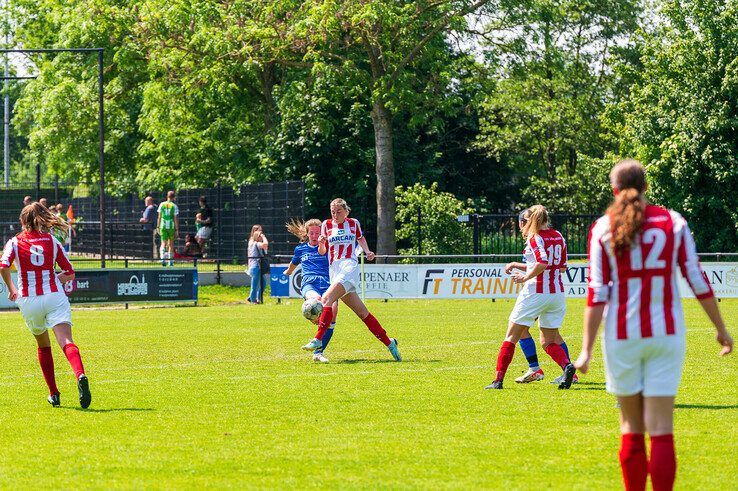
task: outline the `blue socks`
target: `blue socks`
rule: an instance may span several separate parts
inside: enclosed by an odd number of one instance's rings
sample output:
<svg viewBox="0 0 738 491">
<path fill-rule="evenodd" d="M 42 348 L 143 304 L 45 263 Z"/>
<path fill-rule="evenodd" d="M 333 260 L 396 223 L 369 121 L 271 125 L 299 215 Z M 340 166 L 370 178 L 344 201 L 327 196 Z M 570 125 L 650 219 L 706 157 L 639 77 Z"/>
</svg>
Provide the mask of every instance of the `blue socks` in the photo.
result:
<svg viewBox="0 0 738 491">
<path fill-rule="evenodd" d="M 567 344 L 565 342 L 560 345 L 564 351 L 568 359 L 571 361 Z"/>
<path fill-rule="evenodd" d="M 322 347 L 315 350 L 314 353 L 322 353 L 327 347 L 334 332 L 335 323 L 332 323 L 330 327 L 326 331 L 323 337 L 322 342 Z"/>
<path fill-rule="evenodd" d="M 519 344 L 528 362 L 530 368 L 534 370 L 538 370 L 539 366 L 536 349 L 535 342 L 532 337 L 520 339 Z"/>
</svg>

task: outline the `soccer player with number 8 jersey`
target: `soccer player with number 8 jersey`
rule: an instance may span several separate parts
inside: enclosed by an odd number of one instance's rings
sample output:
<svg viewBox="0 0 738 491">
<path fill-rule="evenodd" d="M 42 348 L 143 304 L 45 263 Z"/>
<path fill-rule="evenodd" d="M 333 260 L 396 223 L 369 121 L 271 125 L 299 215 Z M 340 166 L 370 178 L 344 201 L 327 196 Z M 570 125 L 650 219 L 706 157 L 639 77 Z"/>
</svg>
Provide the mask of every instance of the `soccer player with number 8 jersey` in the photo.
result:
<svg viewBox="0 0 738 491">
<path fill-rule="evenodd" d="M 673 413 L 675 396 L 680 382 L 685 351 L 685 323 L 677 281 L 677 271 L 681 270 L 693 292 L 717 330 L 717 342 L 722 345 L 721 356 L 732 352 L 733 340 L 726 329 L 711 287 L 701 268 L 693 239 L 686 221 L 679 213 L 646 203 L 644 195 L 647 188 L 645 170 L 639 161 L 625 159 L 611 170 L 610 179 L 615 198 L 605 215 L 592 224 L 588 245 L 590 268 L 582 352 L 575 365 L 583 373 L 587 374 L 597 331 L 604 316 L 605 324 L 602 340 L 607 391 L 618 397 L 621 420 L 621 445 L 619 457 L 626 490 L 645 490 L 649 473 L 654 491 L 671 490 L 675 481 L 676 461 L 673 437 Z M 650 458 L 646 455 L 645 432 L 650 435 Z"/>
<path fill-rule="evenodd" d="M 560 389 L 569 389 L 573 380 L 575 370 L 564 350 L 558 342 L 560 338 L 558 331 L 562 324 L 566 311 L 566 300 L 561 273 L 566 267 L 567 256 L 566 243 L 562 235 L 551 227 L 547 209 L 540 204 L 530 208 L 528 214 L 524 216 L 523 233 L 526 239 L 525 258 L 525 273 L 519 272 L 513 276 L 513 282 L 523 285 L 509 319 L 507 334 L 499 352 L 495 379 L 485 389 L 502 389 L 504 377 L 514 355 L 515 345 L 537 319 L 545 341 L 545 350 L 563 370 L 563 377 L 558 385 Z M 512 268 L 505 268 L 509 274 Z"/>
<path fill-rule="evenodd" d="M 60 394 L 55 381 L 54 365 L 48 329 L 52 329 L 59 344 L 73 369 L 77 382 L 81 408 L 88 408 L 91 402 L 89 385 L 78 349 L 72 339 L 71 328 L 72 324 L 70 305 L 62 285 L 74 280 L 75 273 L 60 242 L 49 231 L 66 230 L 68 225 L 39 203 L 32 203 L 22 210 L 20 220 L 22 231 L 7 242 L 0 258 L 0 273 L 8 289 L 8 298 L 17 303 L 28 328 L 35 337 L 38 345 L 38 359 L 50 393 L 47 401 L 53 406 L 60 406 Z M 10 268 L 14 263 L 18 276 L 18 287 L 11 281 Z M 58 276 L 54 269 L 58 265 L 62 271 Z"/>
</svg>

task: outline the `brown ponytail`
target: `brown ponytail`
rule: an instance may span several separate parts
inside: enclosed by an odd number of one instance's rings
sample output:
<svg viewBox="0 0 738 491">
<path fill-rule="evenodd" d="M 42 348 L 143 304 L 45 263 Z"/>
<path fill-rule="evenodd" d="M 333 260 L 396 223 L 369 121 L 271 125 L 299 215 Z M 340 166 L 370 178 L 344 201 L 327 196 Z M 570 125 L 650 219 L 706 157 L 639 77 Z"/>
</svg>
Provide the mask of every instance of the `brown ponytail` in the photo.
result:
<svg viewBox="0 0 738 491">
<path fill-rule="evenodd" d="M 611 244 L 616 255 L 621 255 L 632 245 L 637 234 L 641 231 L 645 213 L 645 201 L 643 194 L 646 189 L 645 169 L 641 163 L 636 160 L 623 160 L 614 167 L 610 174 L 611 185 L 616 194 L 613 203 L 607 208 L 606 215 L 610 218 Z"/>
<path fill-rule="evenodd" d="M 529 239 L 547 226 L 549 225 L 549 214 L 545 207 L 541 205 L 535 205 L 526 210 L 525 221 L 522 231 L 524 236 Z"/>
<path fill-rule="evenodd" d="M 35 202 L 23 208 L 20 214 L 20 223 L 25 231 L 49 232 L 54 228 L 65 234 L 68 234 L 68 226 L 66 222 L 59 217 L 53 214 L 49 209 L 37 202 Z"/>
</svg>

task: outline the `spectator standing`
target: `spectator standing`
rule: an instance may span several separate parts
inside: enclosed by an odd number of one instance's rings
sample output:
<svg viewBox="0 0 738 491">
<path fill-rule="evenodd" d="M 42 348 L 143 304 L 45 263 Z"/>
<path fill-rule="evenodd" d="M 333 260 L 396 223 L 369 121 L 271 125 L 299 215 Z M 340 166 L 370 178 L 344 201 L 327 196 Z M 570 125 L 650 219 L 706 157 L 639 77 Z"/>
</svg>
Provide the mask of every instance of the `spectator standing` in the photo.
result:
<svg viewBox="0 0 738 491">
<path fill-rule="evenodd" d="M 39 199 L 39 203 L 43 206 L 48 208 L 48 202 L 46 198 L 43 197 Z"/>
<path fill-rule="evenodd" d="M 198 201 L 200 208 L 199 212 L 196 217 L 197 232 L 195 237 L 203 253 L 205 253 L 206 245 L 210 238 L 212 233 L 214 224 L 212 208 L 207 203 L 205 196 L 200 196 Z"/>
<path fill-rule="evenodd" d="M 145 203 L 145 208 L 139 221 L 143 226 L 143 230 L 151 237 L 152 253 L 152 258 L 157 259 L 156 244 L 156 232 L 155 232 L 157 224 L 157 211 L 155 206 L 153 197 L 147 196 L 144 201 Z"/>
<path fill-rule="evenodd" d="M 23 205 L 24 207 L 29 205 L 34 202 L 31 196 L 25 196 L 23 200 Z"/>
<path fill-rule="evenodd" d="M 252 230 L 249 238 L 247 250 L 248 264 L 248 272 L 251 278 L 251 291 L 247 301 L 251 304 L 255 304 L 260 303 L 261 277 L 260 259 L 263 255 L 262 252 L 268 250 L 268 241 L 263 232 L 262 226 L 257 224 L 252 226 Z"/>
<path fill-rule="evenodd" d="M 158 212 L 158 230 L 161 237 L 161 242 L 160 255 L 162 262 L 162 266 L 165 266 L 168 259 L 168 266 L 173 266 L 173 260 L 175 251 L 174 242 L 178 237 L 179 227 L 179 209 L 175 203 L 176 195 L 175 191 L 169 191 L 167 194 L 167 200 L 159 205 Z"/>
<path fill-rule="evenodd" d="M 260 266 L 261 280 L 261 287 L 259 291 L 259 303 L 263 303 L 263 298 L 266 288 L 270 283 L 270 261 L 267 252 L 268 243 L 267 246 L 259 251 L 261 255 L 259 262 Z"/>
<path fill-rule="evenodd" d="M 60 203 L 52 207 L 51 211 L 62 221 L 67 224 L 67 228 L 66 233 L 58 228 L 51 231 L 52 235 L 63 245 L 65 252 L 70 253 L 71 239 L 73 231 L 68 218 L 61 203 Z"/>
</svg>

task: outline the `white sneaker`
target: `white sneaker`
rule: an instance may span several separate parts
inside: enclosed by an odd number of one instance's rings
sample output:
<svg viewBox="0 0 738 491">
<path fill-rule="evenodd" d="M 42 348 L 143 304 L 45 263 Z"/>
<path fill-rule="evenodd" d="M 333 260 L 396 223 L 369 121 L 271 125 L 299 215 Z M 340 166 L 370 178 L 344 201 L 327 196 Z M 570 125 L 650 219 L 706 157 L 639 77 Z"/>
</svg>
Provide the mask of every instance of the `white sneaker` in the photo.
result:
<svg viewBox="0 0 738 491">
<path fill-rule="evenodd" d="M 539 368 L 534 371 L 533 369 L 529 368 L 527 372 L 523 375 L 515 379 L 515 383 L 529 383 L 535 381 L 539 381 L 544 379 L 544 372 Z"/>
<path fill-rule="evenodd" d="M 315 362 L 324 363 L 328 363 L 329 361 L 324 355 L 322 352 L 318 352 L 313 354 L 313 361 Z"/>
<path fill-rule="evenodd" d="M 301 348 L 304 350 L 309 351 L 313 351 L 317 349 L 322 347 L 322 341 L 315 338 Z"/>
</svg>

